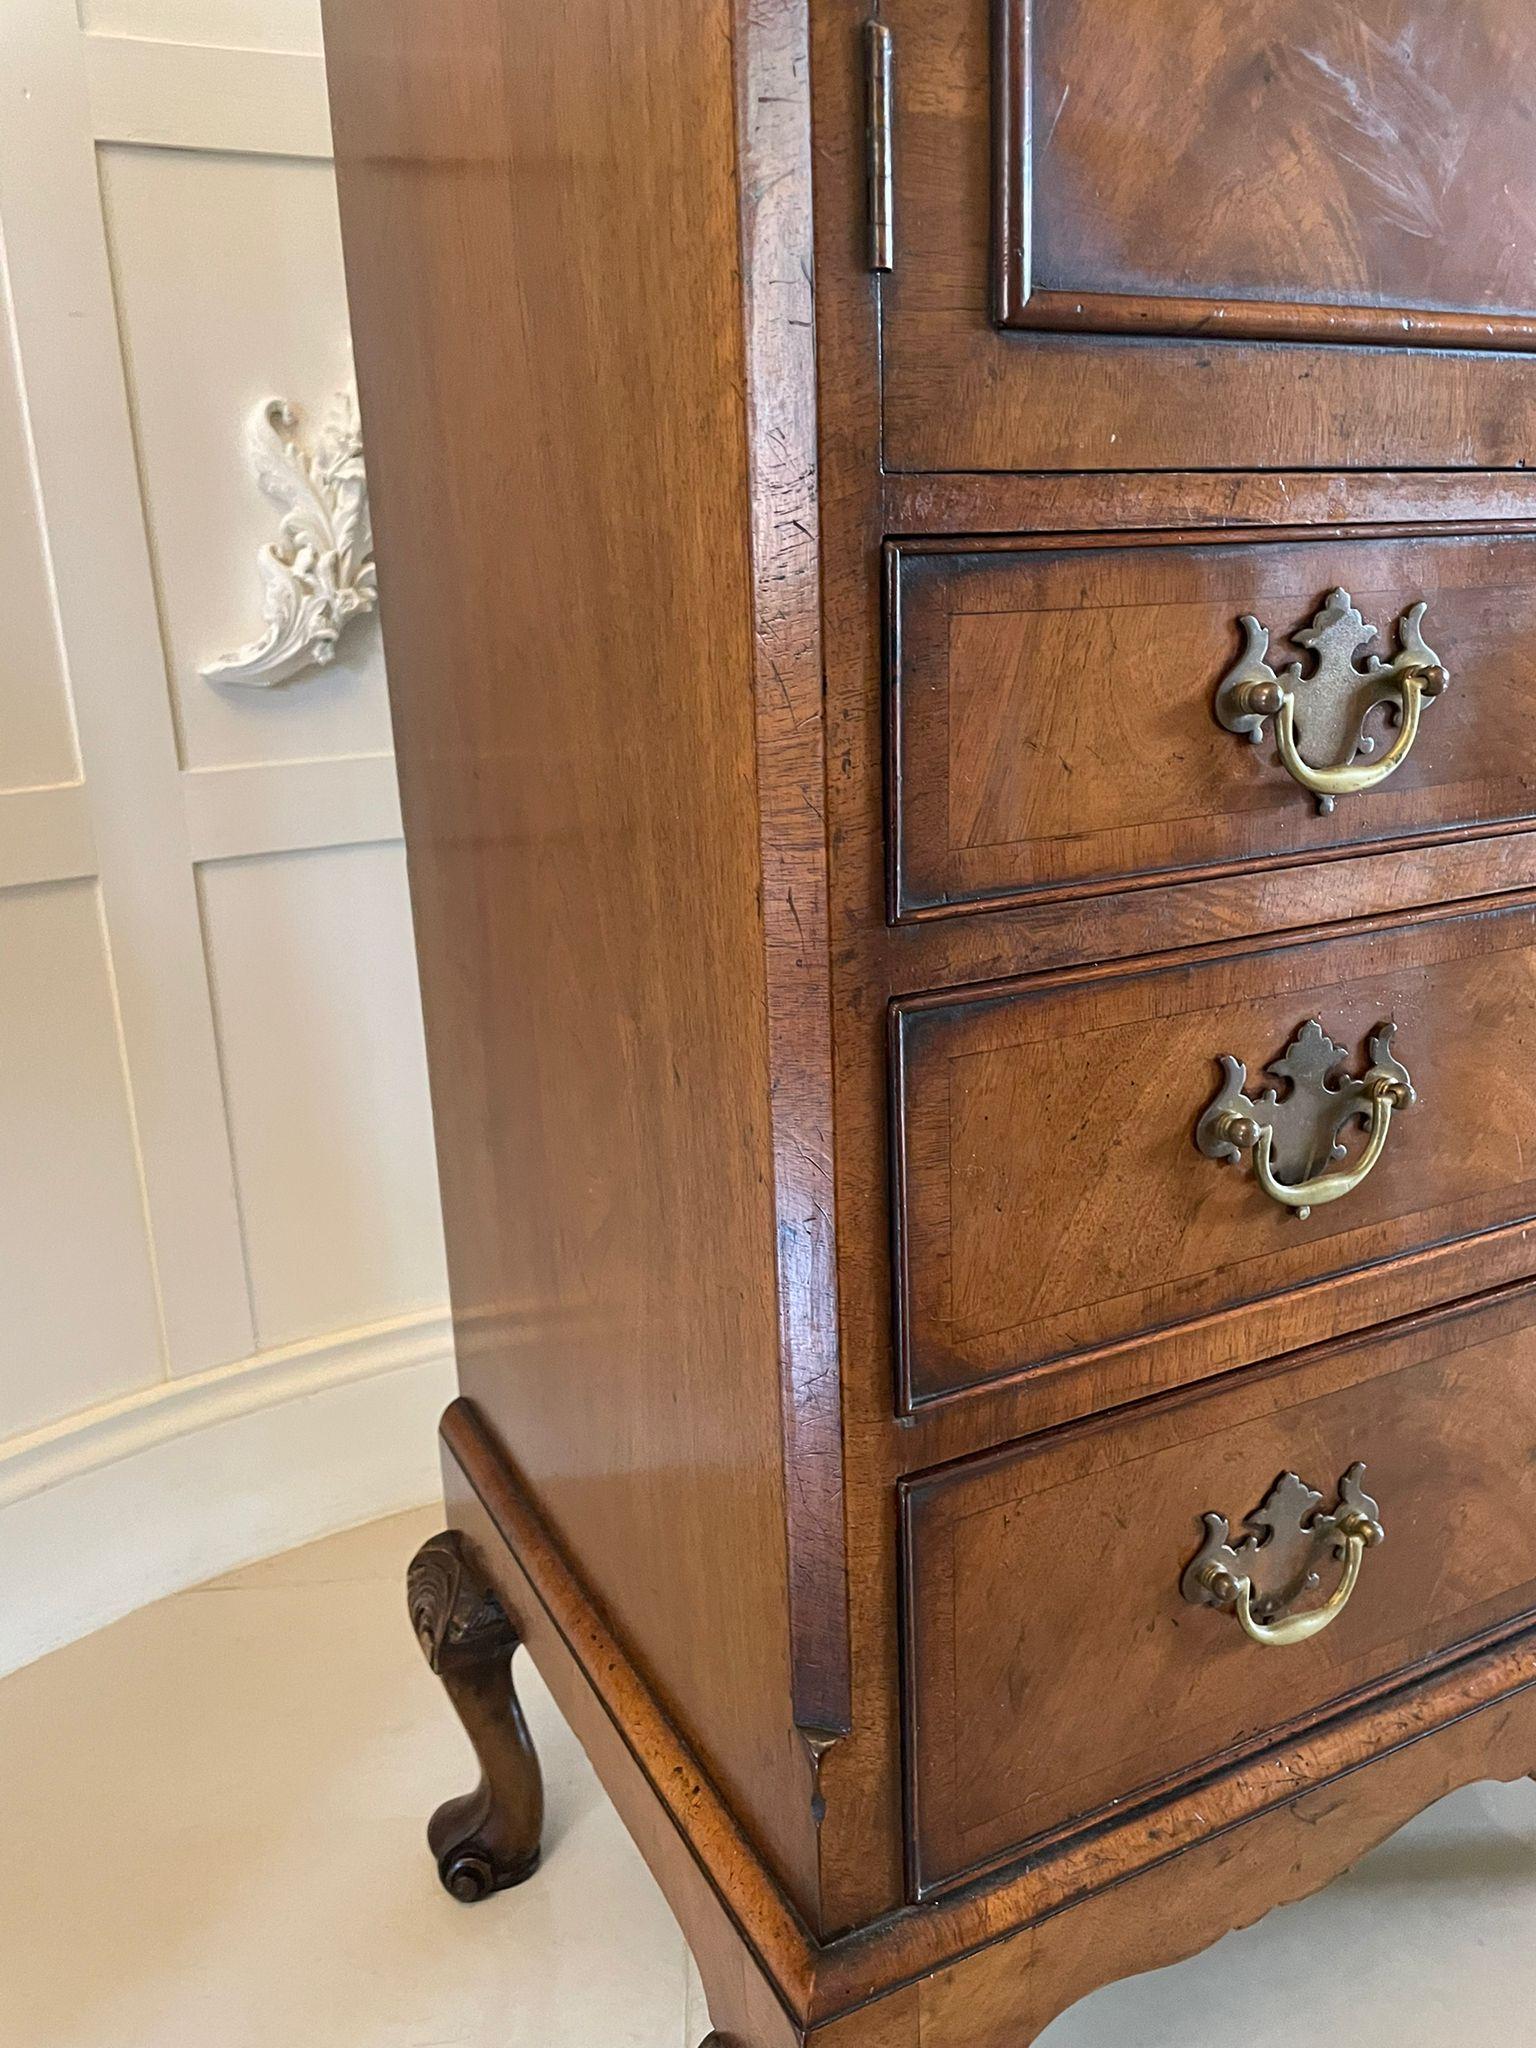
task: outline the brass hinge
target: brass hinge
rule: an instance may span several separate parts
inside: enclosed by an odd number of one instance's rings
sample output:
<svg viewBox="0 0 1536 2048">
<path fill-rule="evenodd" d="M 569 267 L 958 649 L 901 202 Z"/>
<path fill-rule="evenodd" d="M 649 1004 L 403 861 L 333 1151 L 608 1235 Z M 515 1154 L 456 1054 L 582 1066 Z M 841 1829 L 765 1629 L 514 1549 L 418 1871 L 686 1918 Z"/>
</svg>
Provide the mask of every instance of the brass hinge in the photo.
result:
<svg viewBox="0 0 1536 2048">
<path fill-rule="evenodd" d="M 868 197 L 869 267 L 878 272 L 890 271 L 893 266 L 893 181 L 891 120 L 892 110 L 892 34 L 889 27 L 875 19 L 865 24 L 866 77 L 866 152 Z"/>
</svg>

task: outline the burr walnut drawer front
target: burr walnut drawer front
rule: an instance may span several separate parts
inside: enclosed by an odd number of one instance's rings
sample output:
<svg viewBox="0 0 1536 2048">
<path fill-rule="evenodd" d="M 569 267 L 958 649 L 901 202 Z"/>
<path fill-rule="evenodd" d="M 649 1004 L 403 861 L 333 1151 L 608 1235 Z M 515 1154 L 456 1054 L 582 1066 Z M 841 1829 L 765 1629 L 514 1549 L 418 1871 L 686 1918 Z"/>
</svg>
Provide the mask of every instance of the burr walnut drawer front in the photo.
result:
<svg viewBox="0 0 1536 2048">
<path fill-rule="evenodd" d="M 1254 942 L 897 1001 L 892 1007 L 898 1345 L 905 1401 L 913 1406 L 988 1382 L 1076 1365 L 1149 1391 L 1290 1349 L 1536 1270 L 1536 912 L 1530 895 L 1266 943 Z"/>
<path fill-rule="evenodd" d="M 902 1509 L 907 1589 L 906 1701 L 916 1879 L 923 1889 L 960 1877 L 1306 1721 L 1536 1607 L 1536 1341 L 1529 1288 L 1283 1365 L 1260 1369 L 1223 1388 L 1176 1396 L 904 1484 Z"/>
<path fill-rule="evenodd" d="M 1255 537 L 1215 544 L 1185 535 L 1077 542 L 891 543 L 888 553 L 891 898 L 896 918 L 1049 895 L 1091 893 L 1158 879 L 1292 862 L 1532 819 L 1536 803 L 1536 534 L 1465 534 L 1415 538 Z"/>
</svg>

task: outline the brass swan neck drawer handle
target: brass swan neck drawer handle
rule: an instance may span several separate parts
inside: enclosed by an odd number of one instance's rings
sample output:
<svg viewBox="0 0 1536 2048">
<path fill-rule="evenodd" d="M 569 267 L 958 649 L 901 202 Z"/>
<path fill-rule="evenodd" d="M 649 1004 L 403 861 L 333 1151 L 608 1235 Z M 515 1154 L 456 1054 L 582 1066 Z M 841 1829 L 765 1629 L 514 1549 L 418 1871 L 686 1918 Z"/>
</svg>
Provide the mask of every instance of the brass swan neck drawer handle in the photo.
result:
<svg viewBox="0 0 1536 2048">
<path fill-rule="evenodd" d="M 1362 1490 L 1363 1464 L 1355 1463 L 1340 1481 L 1337 1506 L 1323 1514 L 1321 1496 L 1290 1471 L 1281 1476 L 1262 1505 L 1246 1518 L 1244 1538 L 1234 1545 L 1228 1520 L 1217 1512 L 1204 1514 L 1205 1540 L 1184 1574 L 1181 1589 L 1185 1601 L 1234 1614 L 1248 1639 L 1265 1647 L 1288 1647 L 1318 1636 L 1338 1619 L 1356 1590 L 1366 1552 L 1385 1540 L 1378 1505 Z M 1331 1556 L 1344 1567 L 1337 1587 L 1323 1605 L 1293 1614 L 1284 1611 L 1321 1582 L 1319 1566 Z"/>
<path fill-rule="evenodd" d="M 1369 1039 L 1370 1067 L 1361 1078 L 1340 1072 L 1347 1051 L 1329 1039 L 1316 1019 L 1307 1022 L 1284 1054 L 1265 1070 L 1288 1085 L 1283 1099 L 1273 1087 L 1248 1097 L 1246 1065 L 1229 1055 L 1220 1055 L 1223 1084 L 1197 1125 L 1196 1142 L 1203 1155 L 1228 1164 L 1251 1152 L 1256 1180 L 1270 1198 L 1306 1218 L 1314 1208 L 1337 1201 L 1361 1185 L 1383 1157 L 1394 1111 L 1407 1110 L 1416 1099 L 1408 1071 L 1390 1052 L 1395 1025 L 1385 1024 Z M 1366 1125 L 1367 1141 L 1355 1162 L 1346 1169 L 1330 1169 L 1329 1162 L 1346 1156 L 1340 1133 L 1354 1120 Z"/>
<path fill-rule="evenodd" d="M 1292 640 L 1315 654 L 1316 666 L 1309 676 L 1297 661 L 1279 673 L 1267 662 L 1270 632 L 1250 614 L 1239 619 L 1245 635 L 1244 653 L 1218 687 L 1215 709 L 1225 728 L 1261 744 L 1266 718 L 1273 718 L 1281 762 L 1293 779 L 1316 798 L 1320 811 L 1331 811 L 1337 797 L 1379 787 L 1402 765 L 1417 739 L 1423 709 L 1445 691 L 1450 676 L 1419 630 L 1427 604 L 1415 603 L 1398 621 L 1398 651 L 1390 662 L 1372 654 L 1361 669 L 1354 658 L 1376 636 L 1343 588 L 1335 588 L 1308 628 L 1293 633 Z M 1356 760 L 1375 753 L 1375 741 L 1362 730 L 1367 716 L 1382 702 L 1397 706 L 1398 728 L 1390 746 L 1375 760 Z M 1305 737 L 1314 759 L 1303 758 L 1299 738 Z"/>
</svg>

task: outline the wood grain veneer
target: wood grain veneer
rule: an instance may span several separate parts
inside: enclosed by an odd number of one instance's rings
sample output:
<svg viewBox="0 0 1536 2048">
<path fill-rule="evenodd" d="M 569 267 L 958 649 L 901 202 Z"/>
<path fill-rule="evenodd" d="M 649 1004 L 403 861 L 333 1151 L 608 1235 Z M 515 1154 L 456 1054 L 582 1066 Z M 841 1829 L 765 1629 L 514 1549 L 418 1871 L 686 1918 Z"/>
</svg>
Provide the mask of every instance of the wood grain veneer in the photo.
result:
<svg viewBox="0 0 1536 2048">
<path fill-rule="evenodd" d="M 1525 762 L 1536 372 L 1518 63 L 1532 32 L 1510 0 L 1476 0 L 1453 37 L 1427 0 L 1394 0 L 1354 28 L 1318 0 L 1150 0 L 1132 49 L 1102 0 L 1035 0 L 1040 44 L 1026 77 L 1013 0 L 326 1 L 328 58 L 464 1392 L 442 1423 L 450 1532 L 417 1566 L 417 1620 L 477 1734 L 486 1780 L 442 1844 L 462 1886 L 528 1874 L 537 1780 L 516 1728 L 489 1729 L 514 1641 L 536 1658 L 679 1916 L 705 1976 L 715 2048 L 1020 2048 L 1093 1984 L 1181 1955 L 1328 1878 L 1452 1785 L 1536 1768 L 1536 1670 L 1520 1530 L 1498 1507 L 1526 1484 L 1536 1205 L 1525 1172 L 1536 862 Z M 1309 1389 L 1302 1457 L 1369 1430 L 1405 1509 L 1326 1659 L 1269 1682 L 1213 1644 L 1213 1732 L 1179 1726 L 1156 1756 L 1126 1737 L 1115 1641 L 1049 1585 L 1044 1472 L 1105 1524 L 1113 1469 L 1170 1474 L 1133 1495 L 1143 1538 L 1119 1597 L 1164 1657 L 1170 1513 L 1250 1509 L 1237 1479 L 1286 1457 L 1283 1388 Z M 1289 631 L 1340 581 L 1388 628 L 1422 594 L 1454 678 L 1397 781 L 1322 818 L 1208 716 L 1240 611 Z M 1298 1225 L 1192 1145 L 1220 1050 L 1262 1063 L 1312 1010 L 1352 1046 L 1392 1011 L 1421 1096 L 1358 1197 Z M 1442 225 L 1413 235 L 1330 86 L 1301 89 L 1303 43 L 1356 81 L 1361 121 L 1397 123 L 1416 78 L 1448 102 L 1391 161 Z M 874 12 L 894 39 L 894 267 L 868 271 L 865 27 Z M 1021 1789 L 1013 1693 L 1060 1721 L 1031 1614 L 1089 1703 Z M 969 1644 L 982 1611 L 1010 1625 L 951 1696 L 922 1651 L 947 1610 Z M 1123 777 L 1085 715 L 1108 664 L 1139 693 L 1118 715 L 1143 778 Z M 941 1580 L 934 1530 L 956 1502 L 984 1503 L 965 1571 Z M 1434 1521 L 1429 1416 L 1462 1509 Z M 1242 1452 L 1211 1476 L 1209 1415 Z"/>
<path fill-rule="evenodd" d="M 1048 102 L 1026 157 L 1008 102 L 994 121 L 993 94 L 1007 78 L 993 52 L 1011 0 L 881 0 L 897 47 L 894 149 L 898 259 L 883 298 L 884 450 L 889 467 L 904 471 L 1392 468 L 1409 449 L 1413 466 L 1513 468 L 1528 459 L 1536 400 L 1531 269 L 1523 231 L 1507 239 L 1494 265 L 1458 267 L 1505 204 L 1500 164 L 1524 153 L 1521 116 L 1500 125 L 1477 115 L 1482 92 L 1517 73 L 1530 26 L 1506 0 L 1478 0 L 1466 39 L 1448 36 L 1434 0 L 1397 0 L 1366 22 L 1321 0 L 1204 0 L 1158 5 L 1130 39 L 1123 10 L 1067 0 L 1047 4 Z M 1005 315 L 1082 333 L 999 329 L 993 134 L 1004 138 Z M 1041 244 L 1043 299 L 1023 299 L 1020 227 L 1027 202 Z M 1475 123 L 1479 143 L 1459 156 L 1446 124 Z M 1509 204 L 1526 189 L 1524 165 L 1509 175 Z M 1403 346 L 1380 346 L 1392 314 Z"/>
<path fill-rule="evenodd" d="M 1389 0 L 1367 12 L 1341 11 L 1327 0 L 1206 0 L 1137 17 L 1135 63 L 1125 62 L 1126 17 L 1114 0 L 996 0 L 995 170 L 998 316 L 1003 325 L 1072 331 L 1526 351 L 1536 342 L 1536 274 L 1525 228 L 1536 193 L 1517 129 L 1500 121 L 1510 79 L 1536 63 L 1536 23 L 1498 0 L 1473 0 L 1459 10 L 1456 36 L 1427 36 L 1424 0 Z"/>
<path fill-rule="evenodd" d="M 920 1887 L 951 1880 L 1053 1832 L 1085 1827 L 1111 1807 L 1308 1720 L 1378 1682 L 1536 1608 L 1536 1371 L 1536 1334 L 1498 1329 L 1494 1311 L 1428 1321 L 1396 1339 L 1331 1348 L 1311 1363 L 1148 1404 L 1131 1418 L 1097 1421 L 903 1485 L 915 1872 Z M 1388 1538 L 1368 1555 L 1357 1594 L 1334 1626 L 1290 1657 L 1276 1652 L 1260 1667 L 1233 1616 L 1185 1604 L 1180 1575 L 1201 1544 L 1203 1513 L 1221 1512 L 1237 1530 L 1283 1471 L 1293 1471 L 1331 1504 L 1340 1476 L 1359 1459 Z M 1087 1673 L 1099 1706 L 1083 1712 Z"/>
<path fill-rule="evenodd" d="M 826 1262 L 792 1127 L 804 1100 L 771 1088 L 773 1058 L 814 1073 L 815 1042 L 775 1056 L 798 1012 L 784 997 L 786 886 L 814 918 L 819 828 L 773 894 L 762 896 L 758 773 L 802 774 L 754 712 L 758 660 L 778 716 L 782 702 L 763 621 L 786 587 L 741 489 L 753 453 L 781 462 L 783 395 L 748 415 L 730 8 L 712 0 L 583 0 L 549 9 L 457 0 L 424 11 L 339 0 L 327 10 L 349 279 L 373 475 L 380 566 L 462 1384 L 493 1413 L 514 1418 L 517 1466 L 553 1526 L 578 1545 L 593 1584 L 809 1914 L 818 1910 L 809 1760 L 793 1735 L 797 1684 L 786 1502 L 822 1528 L 803 1561 L 832 1607 L 814 1634 L 813 1718 L 839 1711 L 836 1409 L 817 1421 L 821 1369 L 788 1405 L 820 1447 L 786 1490 L 780 1333 L 814 1348 Z M 815 1024 L 813 965 L 797 999 Z M 533 317 L 508 317 L 511 279 Z M 794 1282 L 779 1289 L 777 1243 Z"/>
<path fill-rule="evenodd" d="M 891 903 L 896 917 L 1186 879 L 1201 872 L 1255 870 L 1531 819 L 1536 803 L 1536 600 L 1531 596 L 1536 533 L 1318 533 L 1282 538 L 1260 527 L 1215 546 L 1192 534 L 1006 543 L 890 543 L 887 562 Z M 1456 675 L 1391 781 L 1325 815 L 1278 763 L 1272 725 L 1257 748 L 1226 731 L 1211 714 L 1214 690 L 1241 650 L 1240 615 L 1255 612 L 1270 629 L 1272 666 L 1313 660 L 1288 634 L 1308 627 L 1326 592 L 1342 584 L 1379 634 L 1370 652 L 1390 659 L 1397 623 L 1412 603 L 1426 603 L 1425 630 Z M 1385 709 L 1370 721 L 1375 746 L 1391 743 Z"/>
<path fill-rule="evenodd" d="M 1536 1217 L 1536 1189 L 1524 1136 L 1536 1121 L 1530 1050 L 1536 1043 L 1536 908 L 1521 900 L 1498 908 L 1415 918 L 1301 943 L 1264 943 L 899 1002 L 892 1012 L 899 1308 L 904 1386 L 911 1401 L 1164 1332 L 1190 1356 L 1184 1371 L 1221 1369 L 1252 1308 L 1261 1321 L 1274 1302 L 1295 1343 L 1374 1318 L 1370 1268 Z M 1204 1159 L 1195 1147 L 1195 1126 L 1217 1090 L 1222 1054 L 1246 1063 L 1252 1090 L 1309 1018 L 1359 1059 L 1372 1032 L 1391 1021 L 1420 1099 L 1394 1122 L 1384 1160 L 1350 1198 L 1300 1217 L 1265 1197 L 1247 1168 Z M 1361 1286 L 1310 1296 L 1314 1283 L 1355 1273 Z"/>
</svg>

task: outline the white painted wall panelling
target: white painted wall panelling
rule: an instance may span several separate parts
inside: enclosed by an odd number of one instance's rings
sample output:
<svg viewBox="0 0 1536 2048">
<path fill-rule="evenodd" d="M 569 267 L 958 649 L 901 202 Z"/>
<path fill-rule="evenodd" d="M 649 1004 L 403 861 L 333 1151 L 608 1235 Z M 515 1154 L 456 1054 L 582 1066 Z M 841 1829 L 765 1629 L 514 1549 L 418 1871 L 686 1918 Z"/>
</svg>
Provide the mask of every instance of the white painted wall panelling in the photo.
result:
<svg viewBox="0 0 1536 2048">
<path fill-rule="evenodd" d="M 326 158 L 330 147 L 324 72 L 319 57 L 283 51 L 243 50 L 123 37 L 90 36 L 85 46 L 93 124 L 98 139 L 192 150 L 221 150 L 290 157 Z"/>
<path fill-rule="evenodd" d="M 138 1159 L 95 881 L 7 889 L 0 896 L 0 1088 L 4 1103 L 0 1205 L 0 1243 L 6 1247 L 0 1302 L 6 1427 L 21 1432 L 163 1377 L 160 1322 L 145 1227 Z"/>
<path fill-rule="evenodd" d="M 37 494 L 29 425 L 24 405 L 4 250 L 0 244 L 0 617 L 4 622 L 0 652 L 0 792 L 75 782 L 79 775 L 79 759 Z"/>
<path fill-rule="evenodd" d="M 35 470 L 98 857 L 102 895 L 171 1370 L 193 1372 L 251 1353 L 253 1341 L 233 1173 L 151 574 L 145 538 L 85 94 L 80 35 L 66 0 L 11 0 L 0 13 L 0 73 L 8 84 L 0 127 L 0 208 Z"/>
<path fill-rule="evenodd" d="M 431 1419 L 452 1388 L 444 1277 L 381 656 L 370 621 L 331 671 L 267 693 L 209 686 L 196 669 L 251 635 L 260 615 L 254 556 L 280 515 L 255 489 L 244 443 L 251 408 L 271 395 L 323 412 L 347 374 L 346 311 L 330 169 L 317 0 L 7 0 L 0 12 L 0 217 L 15 306 L 0 343 L 0 929 L 0 1107 L 8 1157 L 0 1188 L 0 1536 L 13 1598 L 0 1619 L 0 1669 L 229 1564 L 428 1496 L 436 1481 Z"/>
<path fill-rule="evenodd" d="M 259 1339 L 264 1346 L 442 1302 L 445 1292 L 414 958 L 405 889 L 403 850 L 398 844 L 349 847 L 206 865 L 200 874 Z"/>
<path fill-rule="evenodd" d="M 95 35 L 132 37 L 224 46 L 237 50 L 297 51 L 319 56 L 322 46 L 319 0 L 77 0 L 80 25 Z"/>
<path fill-rule="evenodd" d="M 398 787 L 391 753 L 243 765 L 188 773 L 182 781 L 192 856 L 199 863 L 288 850 L 398 840 L 402 832 Z"/>
<path fill-rule="evenodd" d="M 20 1438 L 0 1465 L 0 1529 L 8 1596 L 0 1606 L 0 1672 L 11 1670 L 131 1611 L 148 1599 L 290 1547 L 296 1537 L 339 1530 L 430 1498 L 437 1484 L 430 1453 L 452 1363 L 447 1318 L 442 1313 L 342 1333 L 164 1386 L 150 1399 L 133 1399 L 97 1409 L 84 1422 Z"/>
</svg>

